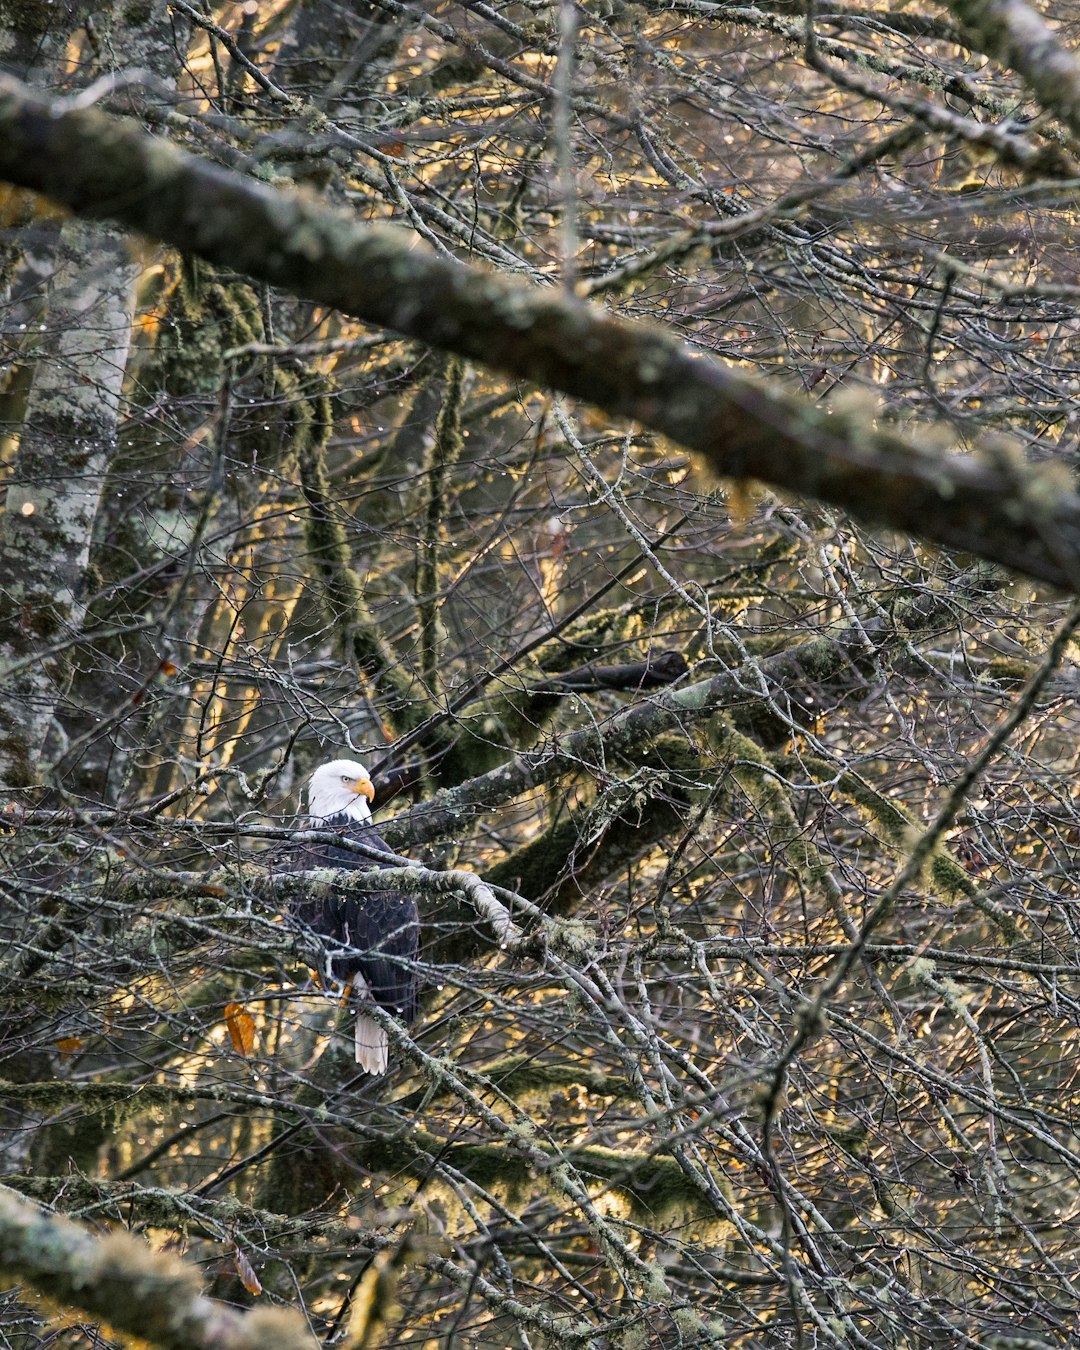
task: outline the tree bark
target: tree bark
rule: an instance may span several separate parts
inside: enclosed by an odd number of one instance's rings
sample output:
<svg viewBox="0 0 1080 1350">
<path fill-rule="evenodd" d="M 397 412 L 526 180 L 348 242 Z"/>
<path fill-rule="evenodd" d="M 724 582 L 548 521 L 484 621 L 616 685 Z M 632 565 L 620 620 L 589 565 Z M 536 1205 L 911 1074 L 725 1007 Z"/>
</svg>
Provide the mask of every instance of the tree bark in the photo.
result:
<svg viewBox="0 0 1080 1350">
<path fill-rule="evenodd" d="M 114 450 L 122 381 L 131 337 L 133 285 L 137 274 L 121 232 L 89 221 L 67 221 L 59 241 L 60 260 L 51 284 L 47 335 L 37 352 L 34 377 L 0 527 L 0 661 L 18 666 L 0 713 L 0 779 L 12 785 L 34 783 L 63 682 L 64 659 L 34 660 L 34 652 L 78 634 L 86 605 L 83 582 L 102 485 Z"/>
<path fill-rule="evenodd" d="M 76 219 L 64 222 L 55 245 L 55 263 L 49 284 L 45 331 L 33 354 L 33 377 L 0 525 L 0 667 L 9 673 L 8 696 L 0 707 L 0 781 L 16 786 L 40 782 L 39 764 L 65 678 L 65 653 L 43 660 L 35 654 L 78 635 L 87 606 L 84 582 L 101 491 L 115 451 L 123 381 L 132 339 L 133 295 L 141 265 L 123 231 L 111 225 Z M 27 27 L 28 7 L 5 43 L 14 66 L 32 83 L 45 85 L 63 80 L 67 46 L 92 9 L 81 2 L 58 16 L 43 6 L 34 25 Z M 125 56 L 133 63 L 174 79 L 179 60 L 173 27 L 165 5 L 155 0 L 125 32 Z M 97 69 L 81 67 L 77 82 L 84 83 Z"/>
</svg>

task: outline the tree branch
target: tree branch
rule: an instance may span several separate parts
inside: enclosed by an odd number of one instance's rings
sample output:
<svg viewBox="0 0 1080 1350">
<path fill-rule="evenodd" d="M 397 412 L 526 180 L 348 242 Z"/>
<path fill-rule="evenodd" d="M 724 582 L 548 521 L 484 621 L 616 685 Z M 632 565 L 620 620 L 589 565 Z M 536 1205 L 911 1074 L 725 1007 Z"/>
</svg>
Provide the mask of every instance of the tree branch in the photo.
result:
<svg viewBox="0 0 1080 1350">
<path fill-rule="evenodd" d="M 1036 11 L 1021 0 L 945 0 L 946 5 L 963 25 L 965 40 L 1018 72 L 1028 84 L 1043 107 L 1056 114 L 1074 135 L 1080 135 L 1080 63 L 1060 42 L 1055 32 Z"/>
<path fill-rule="evenodd" d="M 0 1276 L 29 1284 L 50 1301 L 107 1321 L 109 1326 L 169 1350 L 310 1350 L 317 1344 L 295 1310 L 261 1308 L 244 1315 L 201 1294 L 199 1273 L 174 1256 L 151 1249 L 143 1242 L 117 1230 L 101 1240 L 80 1225 L 45 1212 L 4 1188 L 0 1188 Z"/>
<path fill-rule="evenodd" d="M 821 407 L 701 355 L 654 327 L 623 321 L 557 290 L 534 287 L 434 256 L 401 229 L 368 227 L 301 192 L 280 190 L 208 164 L 125 122 L 38 96 L 17 80 L 0 78 L 0 174 L 13 182 L 45 193 L 81 214 L 108 218 L 294 293 L 485 364 L 512 377 L 547 385 L 653 428 L 701 454 L 714 472 L 737 479 L 752 478 L 833 503 L 864 519 L 907 531 L 949 548 L 963 549 L 1072 590 L 1080 590 L 1080 497 L 1055 476 L 1003 455 L 984 459 L 936 451 L 872 426 L 871 415 Z"/>
</svg>

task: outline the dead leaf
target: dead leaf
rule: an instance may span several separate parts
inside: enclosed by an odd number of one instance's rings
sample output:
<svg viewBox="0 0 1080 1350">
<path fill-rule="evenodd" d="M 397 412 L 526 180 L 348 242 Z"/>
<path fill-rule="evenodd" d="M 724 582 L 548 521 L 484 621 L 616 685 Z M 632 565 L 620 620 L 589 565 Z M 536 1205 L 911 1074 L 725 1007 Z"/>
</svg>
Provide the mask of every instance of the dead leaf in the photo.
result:
<svg viewBox="0 0 1080 1350">
<path fill-rule="evenodd" d="M 237 1274 L 246 1291 L 253 1295 L 259 1295 L 262 1291 L 262 1286 L 254 1269 L 247 1257 L 238 1246 L 234 1246 L 234 1260 Z"/>
<path fill-rule="evenodd" d="M 240 1003 L 230 1001 L 225 1008 L 225 1020 L 234 1051 L 245 1056 L 251 1055 L 255 1042 L 255 1021 Z"/>
</svg>

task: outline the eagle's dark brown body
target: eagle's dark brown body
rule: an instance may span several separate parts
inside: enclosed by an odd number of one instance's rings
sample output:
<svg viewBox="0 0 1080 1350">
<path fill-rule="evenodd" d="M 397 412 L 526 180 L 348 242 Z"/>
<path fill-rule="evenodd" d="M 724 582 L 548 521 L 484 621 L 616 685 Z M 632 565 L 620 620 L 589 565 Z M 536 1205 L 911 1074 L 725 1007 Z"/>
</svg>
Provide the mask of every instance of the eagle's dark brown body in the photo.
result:
<svg viewBox="0 0 1080 1350">
<path fill-rule="evenodd" d="M 414 966 L 419 946 L 419 924 L 416 904 L 412 896 L 397 892 L 349 893 L 343 890 L 315 898 L 301 897 L 291 905 L 291 915 L 315 934 L 328 940 L 322 971 L 338 981 L 353 980 L 360 993 L 365 985 L 372 1001 L 407 1023 L 415 1017 L 417 992 Z M 361 853 L 327 843 L 305 843 L 290 851 L 289 863 L 292 870 L 335 868 L 350 871 L 394 864 L 379 863 Z M 359 822 L 344 813 L 308 823 L 310 828 L 341 836 L 383 852 L 389 852 L 388 846 L 369 822 Z"/>
</svg>

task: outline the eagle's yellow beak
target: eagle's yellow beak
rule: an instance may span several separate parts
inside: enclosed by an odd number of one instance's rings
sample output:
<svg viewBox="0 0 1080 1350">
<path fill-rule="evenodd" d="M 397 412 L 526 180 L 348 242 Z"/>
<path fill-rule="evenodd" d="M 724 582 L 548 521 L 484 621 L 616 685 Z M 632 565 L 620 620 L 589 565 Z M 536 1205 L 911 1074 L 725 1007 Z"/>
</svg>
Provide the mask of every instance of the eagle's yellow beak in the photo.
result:
<svg viewBox="0 0 1080 1350">
<path fill-rule="evenodd" d="M 357 795 L 362 795 L 370 802 L 374 802 L 375 793 L 374 786 L 370 780 L 355 780 L 352 786 Z"/>
</svg>

